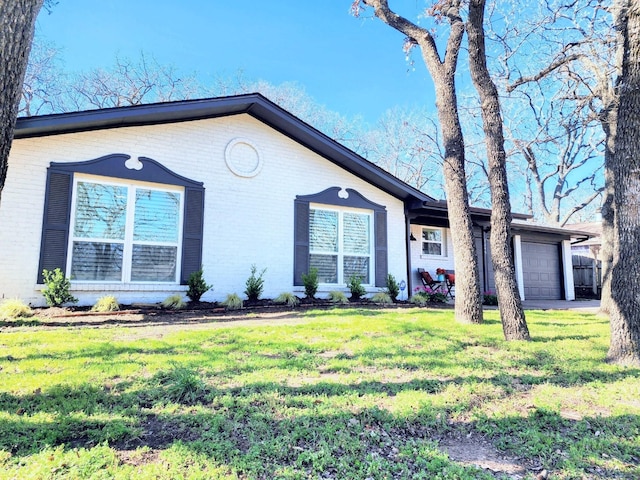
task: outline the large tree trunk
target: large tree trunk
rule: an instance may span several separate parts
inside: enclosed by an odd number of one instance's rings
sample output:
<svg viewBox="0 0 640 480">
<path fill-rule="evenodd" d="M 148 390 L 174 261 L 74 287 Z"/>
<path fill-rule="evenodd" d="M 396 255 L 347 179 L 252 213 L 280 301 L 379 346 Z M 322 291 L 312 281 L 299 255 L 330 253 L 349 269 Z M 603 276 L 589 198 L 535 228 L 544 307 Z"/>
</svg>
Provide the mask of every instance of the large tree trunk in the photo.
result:
<svg viewBox="0 0 640 480">
<path fill-rule="evenodd" d="M 489 180 L 492 203 L 490 245 L 499 307 L 505 340 L 530 340 L 529 333 L 516 281 L 515 267 L 511 249 L 511 234 L 510 229 L 512 217 L 508 186 L 504 142 L 503 126 L 497 89 L 489 73 L 486 63 L 486 57 L 483 20 L 484 16 L 485 0 L 470 0 L 467 30 L 469 45 L 469 62 L 472 79 L 480 98 L 489 170 Z"/>
<path fill-rule="evenodd" d="M 601 248 L 598 256 L 601 261 L 601 297 L 600 312 L 604 314 L 610 314 L 612 306 L 611 287 L 611 278 L 613 262 L 614 234 L 614 220 L 615 216 L 614 205 L 614 195 L 613 174 L 611 170 L 611 163 L 613 154 L 615 147 L 617 107 L 606 114 L 606 119 L 602 123 L 606 133 L 604 170 L 605 174 L 605 186 L 603 203 L 601 209 L 602 226 L 601 239 Z"/>
<path fill-rule="evenodd" d="M 374 8 L 375 15 L 391 27 L 406 35 L 408 44 L 419 45 L 424 60 L 435 85 L 437 110 L 442 131 L 445 153 L 443 169 L 447 194 L 448 212 L 456 265 L 456 291 L 455 314 L 456 320 L 465 323 L 481 323 L 483 315 L 481 300 L 479 269 L 468 200 L 469 196 L 466 181 L 463 133 L 460 125 L 455 85 L 455 76 L 460 48 L 464 31 L 464 25 L 459 14 L 460 0 L 447 0 L 439 2 L 434 8 L 442 18 L 447 18 L 450 28 L 444 58 L 440 58 L 435 40 L 429 29 L 417 25 L 389 9 L 387 0 L 360 0 L 365 4 Z"/>
<path fill-rule="evenodd" d="M 638 140 L 640 136 L 640 6 L 636 1 L 620 0 L 617 3 L 618 27 L 623 39 L 623 49 L 621 81 L 619 85 L 619 101 L 615 147 L 611 160 L 611 171 L 613 175 L 614 195 L 614 251 L 611 281 L 611 293 L 612 297 L 610 317 L 611 325 L 611 340 L 607 359 L 622 364 L 640 365 L 640 276 L 637 271 L 640 260 L 640 144 Z"/>
<path fill-rule="evenodd" d="M 604 167 L 605 184 L 603 201 L 601 209 L 602 226 L 601 239 L 601 248 L 598 256 L 601 261 L 601 299 L 600 312 L 609 315 L 612 309 L 611 282 L 613 264 L 615 231 L 615 206 L 614 201 L 615 189 L 612 169 L 616 142 L 619 100 L 617 91 L 621 80 L 621 74 L 624 46 L 625 42 L 621 29 L 616 29 L 616 58 L 615 65 L 618 72 L 612 88 L 609 81 L 603 82 L 600 88 L 603 107 L 598 114 L 600 123 L 605 134 Z M 616 22 L 620 16 L 617 15 Z"/>
<path fill-rule="evenodd" d="M 443 170 L 447 195 L 448 214 L 454 251 L 456 275 L 456 290 L 455 313 L 456 320 L 465 323 L 481 323 L 483 316 L 481 298 L 478 261 L 469 206 L 465 169 L 464 139 L 457 110 L 457 102 L 453 77 L 437 76 L 432 74 L 436 88 L 436 100 L 443 141 L 445 145 L 445 158 L 443 164 Z"/>
<path fill-rule="evenodd" d="M 8 164 L 8 158 L 13 138 L 14 131 L 28 58 L 33 38 L 36 18 L 39 11 L 43 4 L 43 0 L 0 0 L 0 124 L 0 198 L 6 179 Z"/>
</svg>

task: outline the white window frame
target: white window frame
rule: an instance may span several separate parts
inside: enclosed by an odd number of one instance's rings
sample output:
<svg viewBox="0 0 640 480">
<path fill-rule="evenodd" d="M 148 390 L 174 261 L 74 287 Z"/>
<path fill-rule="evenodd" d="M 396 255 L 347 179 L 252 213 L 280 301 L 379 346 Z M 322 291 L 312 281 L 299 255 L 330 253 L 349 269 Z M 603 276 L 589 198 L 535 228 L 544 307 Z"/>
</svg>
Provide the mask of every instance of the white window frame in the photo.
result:
<svg viewBox="0 0 640 480">
<path fill-rule="evenodd" d="M 421 257 L 426 258 L 442 258 L 447 257 L 446 238 L 446 229 L 438 227 L 432 227 L 426 226 L 421 228 L 420 233 L 420 251 Z M 432 254 L 424 253 L 424 243 L 430 244 L 440 244 L 441 248 L 441 254 Z M 439 242 L 430 240 L 425 240 L 424 233 L 426 231 L 439 231 L 441 240 Z"/>
<path fill-rule="evenodd" d="M 374 214 L 373 210 L 352 208 L 342 208 L 331 205 L 311 203 L 308 211 L 317 210 L 329 211 L 338 213 L 338 252 L 318 251 L 311 250 L 311 245 L 309 245 L 309 255 L 326 255 L 337 256 L 337 283 L 326 283 L 320 282 L 319 285 L 327 287 L 330 286 L 346 286 L 349 279 L 344 279 L 344 256 L 357 256 L 369 259 L 369 278 L 367 283 L 361 283 L 365 287 L 373 286 L 375 282 L 375 267 L 374 222 Z M 345 253 L 344 248 L 343 222 L 345 213 L 357 213 L 369 216 L 369 252 L 367 255 L 350 253 Z"/>
<path fill-rule="evenodd" d="M 106 177 L 84 174 L 74 174 L 70 219 L 67 261 L 66 271 L 72 275 L 73 245 L 75 241 L 102 241 L 106 239 L 94 239 L 75 236 L 76 210 L 78 182 L 89 182 L 112 186 L 123 187 L 127 188 L 127 204 L 124 240 L 109 239 L 109 243 L 118 243 L 123 244 L 123 257 L 122 274 L 120 280 L 78 280 L 70 279 L 72 284 L 111 284 L 115 285 L 126 284 L 146 284 L 169 285 L 179 284 L 182 256 L 183 223 L 185 191 L 184 187 L 172 185 L 138 181 L 110 177 Z M 155 242 L 134 240 L 134 225 L 136 194 L 138 189 L 177 193 L 180 199 L 178 210 L 178 229 L 176 242 Z M 172 281 L 151 281 L 147 280 L 141 281 L 131 280 L 133 253 L 133 245 L 176 246 L 176 260 L 175 275 Z"/>
</svg>

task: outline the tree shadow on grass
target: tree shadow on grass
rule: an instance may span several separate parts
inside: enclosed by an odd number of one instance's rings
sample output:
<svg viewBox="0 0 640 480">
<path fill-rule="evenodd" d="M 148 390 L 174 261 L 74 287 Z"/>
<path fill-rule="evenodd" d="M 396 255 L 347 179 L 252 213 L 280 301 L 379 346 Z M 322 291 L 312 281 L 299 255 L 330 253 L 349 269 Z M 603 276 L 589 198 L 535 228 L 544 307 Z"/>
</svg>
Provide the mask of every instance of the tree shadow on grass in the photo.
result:
<svg viewBox="0 0 640 480">
<path fill-rule="evenodd" d="M 333 401 L 331 397 L 420 390 L 435 394 L 457 379 L 444 381 L 414 381 L 392 384 L 371 381 L 346 385 L 325 383 L 295 387 L 269 382 L 234 388 L 207 388 L 192 402 L 176 403 L 168 410 L 162 403 L 171 396 L 170 386 L 159 384 L 156 377 L 137 389 L 120 392 L 91 386 L 61 387 L 54 391 L 22 396 L 3 394 L 0 399 L 1 410 L 15 413 L 0 426 L 0 448 L 18 457 L 25 457 L 46 447 L 63 445 L 67 448 L 89 448 L 106 442 L 117 451 L 128 451 L 143 447 L 162 451 L 178 444 L 194 453 L 213 458 L 253 478 L 275 478 L 279 468 L 288 467 L 295 471 L 316 474 L 328 471 L 362 479 L 367 467 L 380 460 L 381 474 L 403 473 L 405 479 L 431 468 L 462 468 L 454 462 L 442 458 L 437 451 L 424 447 L 471 434 L 490 440 L 497 450 L 516 456 L 531 471 L 542 467 L 552 470 L 567 468 L 600 478 L 635 478 L 639 456 L 637 438 L 640 427 L 640 415 L 628 415 L 567 419 L 557 412 L 537 408 L 525 416 L 493 416 L 460 423 L 451 420 L 451 407 L 427 404 L 401 412 L 393 412 L 379 405 L 351 407 Z M 52 413 L 53 421 L 42 418 L 41 413 Z M 468 476 L 476 470 L 466 469 Z"/>
</svg>

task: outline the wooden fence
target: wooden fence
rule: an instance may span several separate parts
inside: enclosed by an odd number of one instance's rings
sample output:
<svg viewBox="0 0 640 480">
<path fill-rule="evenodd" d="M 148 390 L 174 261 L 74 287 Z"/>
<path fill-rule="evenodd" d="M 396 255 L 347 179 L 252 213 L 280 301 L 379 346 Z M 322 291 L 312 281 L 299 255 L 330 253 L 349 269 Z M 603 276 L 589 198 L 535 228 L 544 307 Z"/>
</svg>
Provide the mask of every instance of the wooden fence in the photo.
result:
<svg viewBox="0 0 640 480">
<path fill-rule="evenodd" d="M 584 297 L 599 296 L 601 289 L 601 262 L 587 256 L 573 255 L 572 257 L 575 292 L 577 297 Z"/>
</svg>

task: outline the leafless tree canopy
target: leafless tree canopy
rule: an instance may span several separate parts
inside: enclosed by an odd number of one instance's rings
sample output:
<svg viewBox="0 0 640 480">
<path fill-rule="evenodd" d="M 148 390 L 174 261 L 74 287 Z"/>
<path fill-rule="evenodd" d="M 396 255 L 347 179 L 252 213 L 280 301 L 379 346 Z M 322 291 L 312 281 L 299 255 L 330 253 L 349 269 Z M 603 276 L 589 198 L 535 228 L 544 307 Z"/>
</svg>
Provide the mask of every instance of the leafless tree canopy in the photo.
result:
<svg viewBox="0 0 640 480">
<path fill-rule="evenodd" d="M 601 0 L 567 1 L 549 0 L 528 6 L 526 15 L 515 15 L 516 11 L 504 10 L 509 2 L 500 2 L 493 12 L 494 25 L 507 25 L 501 32 L 496 27 L 490 34 L 496 53 L 494 60 L 505 96 L 506 131 L 513 169 L 525 175 L 524 198 L 529 199 L 529 208 L 545 223 L 563 225 L 577 219 L 583 209 L 591 216 L 599 206 L 604 186 L 602 169 L 604 157 L 603 113 L 611 102 L 613 88 L 612 83 L 614 40 L 612 36 L 611 17 Z"/>
</svg>

